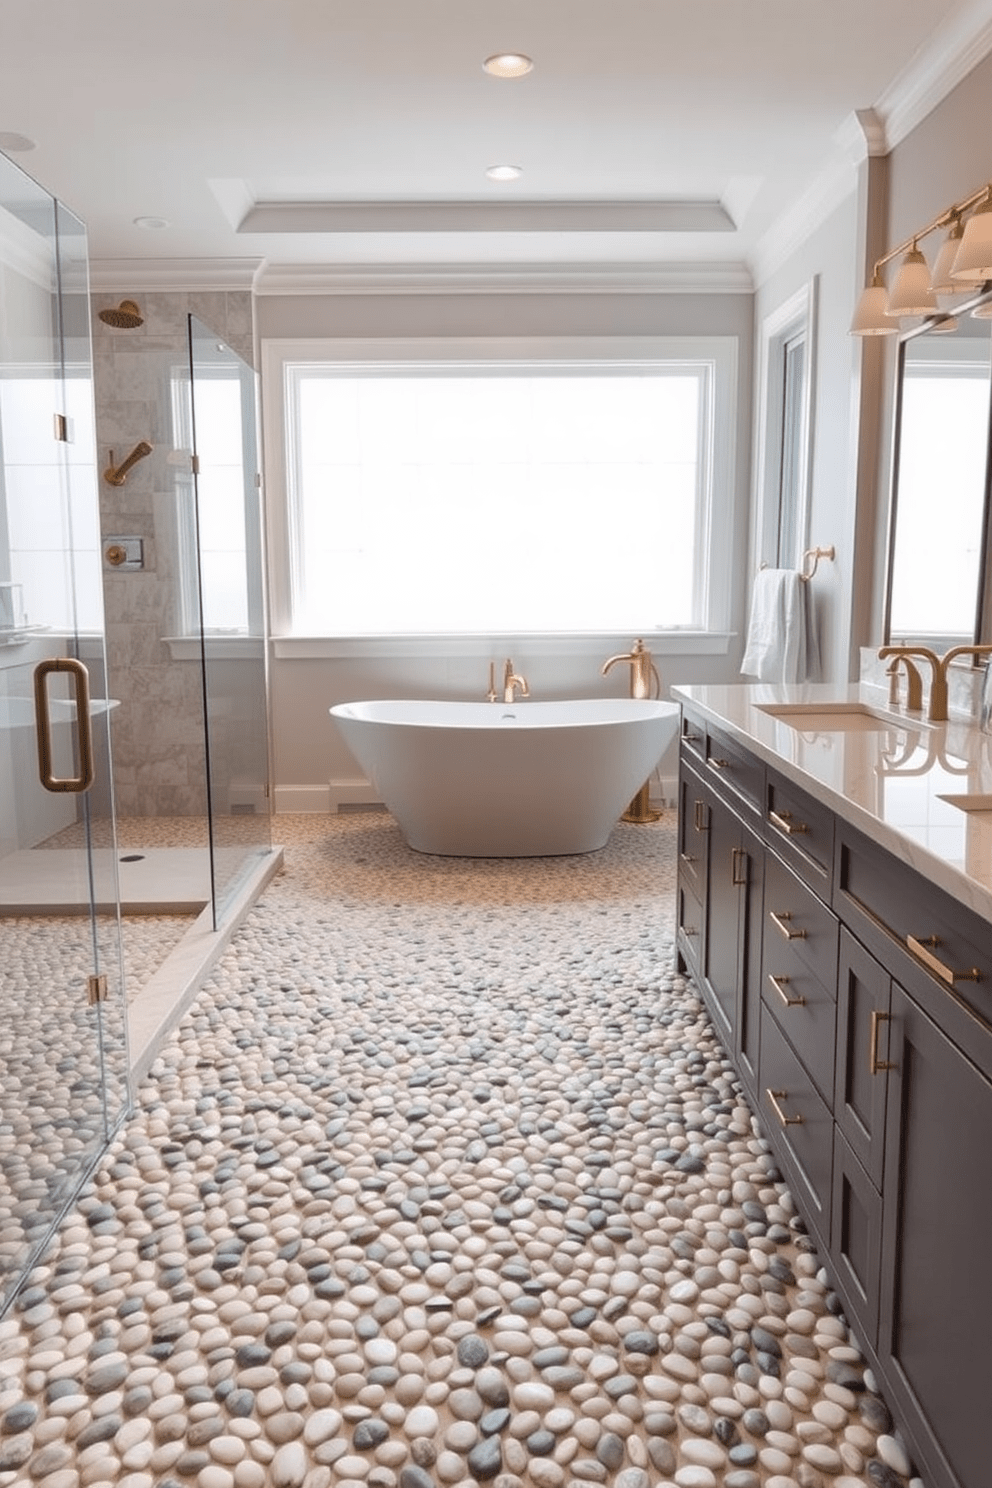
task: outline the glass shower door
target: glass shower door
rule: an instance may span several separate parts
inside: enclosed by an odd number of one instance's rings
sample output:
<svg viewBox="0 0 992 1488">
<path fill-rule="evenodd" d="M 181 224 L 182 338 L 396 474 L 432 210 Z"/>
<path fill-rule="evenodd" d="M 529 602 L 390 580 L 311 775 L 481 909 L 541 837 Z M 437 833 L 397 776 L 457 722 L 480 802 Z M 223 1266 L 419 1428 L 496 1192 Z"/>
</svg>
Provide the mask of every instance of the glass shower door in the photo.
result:
<svg viewBox="0 0 992 1488">
<path fill-rule="evenodd" d="M 189 337 L 199 614 L 203 670 L 211 852 L 215 924 L 219 924 L 245 876 L 271 848 L 267 703 L 267 664 L 262 517 L 258 471 L 256 378 L 253 370 L 205 324 L 189 316 Z"/>
<path fill-rule="evenodd" d="M 110 700 L 106 696 L 84 233 L 80 223 L 5 158 L 0 156 L 0 578 L 0 912 L 4 951 L 0 975 L 0 1310 L 101 1151 L 127 1099 L 127 1057 L 109 763 Z"/>
</svg>

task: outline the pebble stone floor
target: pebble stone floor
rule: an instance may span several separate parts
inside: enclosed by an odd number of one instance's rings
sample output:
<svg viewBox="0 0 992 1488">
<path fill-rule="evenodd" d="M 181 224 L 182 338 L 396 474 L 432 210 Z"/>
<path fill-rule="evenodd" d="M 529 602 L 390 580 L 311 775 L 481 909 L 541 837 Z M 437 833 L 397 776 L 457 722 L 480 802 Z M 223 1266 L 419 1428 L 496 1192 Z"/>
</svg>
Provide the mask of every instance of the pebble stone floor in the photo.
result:
<svg viewBox="0 0 992 1488">
<path fill-rule="evenodd" d="M 287 865 L 257 903 L 138 1092 L 135 1110 L 0 1326 L 0 1488 L 509 1488 L 904 1488 L 913 1469 L 693 987 L 673 969 L 674 817 L 652 827 L 619 825 L 603 852 L 580 858 L 504 861 L 439 859 L 411 853 L 386 813 L 277 819 Z"/>
</svg>

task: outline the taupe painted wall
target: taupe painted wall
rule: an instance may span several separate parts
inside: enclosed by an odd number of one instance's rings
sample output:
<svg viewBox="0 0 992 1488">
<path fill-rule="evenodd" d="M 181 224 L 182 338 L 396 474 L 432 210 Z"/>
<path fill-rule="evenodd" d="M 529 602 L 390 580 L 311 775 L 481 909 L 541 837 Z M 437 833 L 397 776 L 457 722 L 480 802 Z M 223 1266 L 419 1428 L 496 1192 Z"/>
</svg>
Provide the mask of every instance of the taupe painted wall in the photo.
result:
<svg viewBox="0 0 992 1488">
<path fill-rule="evenodd" d="M 983 60 L 891 153 L 888 159 L 888 183 L 885 207 L 885 248 L 893 247 L 936 218 L 953 203 L 967 197 L 992 180 L 992 132 L 988 124 L 992 92 L 992 55 Z M 884 338 L 881 373 L 883 398 L 877 482 L 877 517 L 875 527 L 875 562 L 872 580 L 874 632 L 872 642 L 881 634 L 885 586 L 885 562 L 891 491 L 892 418 L 896 360 L 896 338 Z M 919 244 L 932 264 L 943 238 L 941 231 L 927 237 Z M 992 554 L 986 553 L 986 568 L 992 563 Z"/>
</svg>

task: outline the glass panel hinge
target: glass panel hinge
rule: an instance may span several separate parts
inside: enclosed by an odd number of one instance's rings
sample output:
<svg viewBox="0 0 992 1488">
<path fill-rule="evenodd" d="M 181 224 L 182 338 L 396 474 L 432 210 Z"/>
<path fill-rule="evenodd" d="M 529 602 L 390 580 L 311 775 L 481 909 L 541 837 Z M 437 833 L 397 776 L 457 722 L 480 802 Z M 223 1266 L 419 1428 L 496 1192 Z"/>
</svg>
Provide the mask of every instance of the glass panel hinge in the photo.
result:
<svg viewBox="0 0 992 1488">
<path fill-rule="evenodd" d="M 89 975 L 88 980 L 88 1005 L 92 1006 L 107 1000 L 107 980 L 106 975 Z"/>
</svg>

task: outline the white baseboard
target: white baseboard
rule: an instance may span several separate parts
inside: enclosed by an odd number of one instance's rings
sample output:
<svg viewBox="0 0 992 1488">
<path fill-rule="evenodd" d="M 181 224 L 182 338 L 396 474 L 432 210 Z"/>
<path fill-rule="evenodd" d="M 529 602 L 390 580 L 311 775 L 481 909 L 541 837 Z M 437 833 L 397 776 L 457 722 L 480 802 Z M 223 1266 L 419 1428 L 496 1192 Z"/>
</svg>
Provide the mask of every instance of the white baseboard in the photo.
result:
<svg viewBox="0 0 992 1488">
<path fill-rule="evenodd" d="M 337 812 L 344 806 L 379 805 L 379 799 L 371 782 L 362 777 L 332 779 L 325 785 L 284 785 L 274 787 L 274 814 L 324 814 Z M 675 807 L 678 801 L 678 776 L 666 776 L 651 781 L 650 801 L 653 808 L 658 809 Z"/>
<path fill-rule="evenodd" d="M 329 814 L 332 810 L 329 786 L 301 785 L 284 785 L 275 787 L 273 801 L 275 814 Z"/>
<path fill-rule="evenodd" d="M 333 778 L 329 781 L 328 790 L 331 812 L 338 812 L 343 806 L 362 805 L 378 803 L 379 798 L 371 782 L 360 776 L 350 778 Z"/>
</svg>

